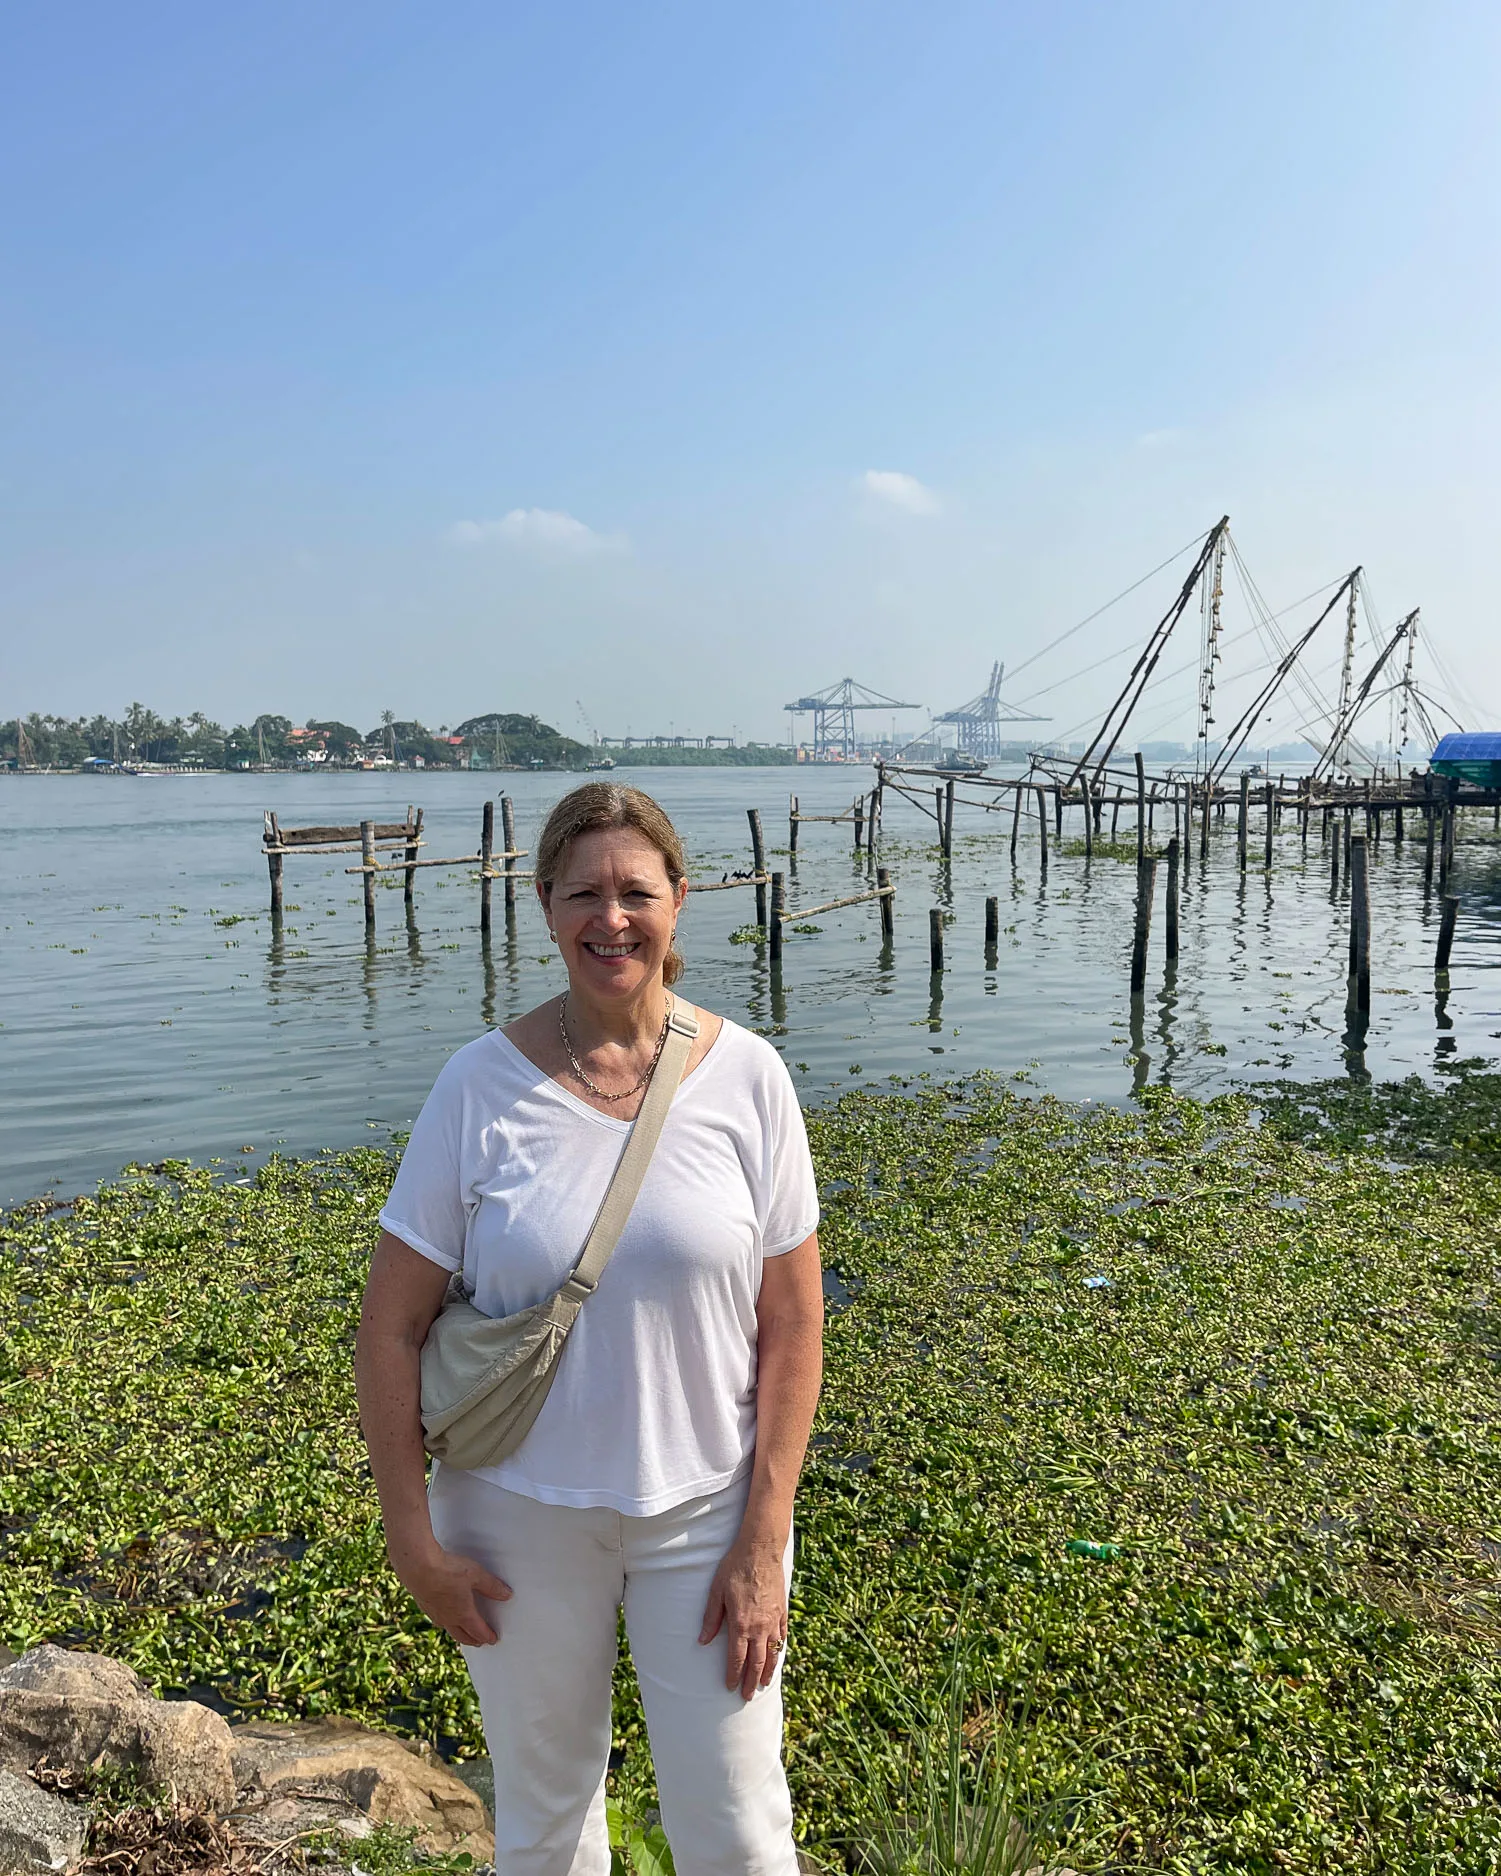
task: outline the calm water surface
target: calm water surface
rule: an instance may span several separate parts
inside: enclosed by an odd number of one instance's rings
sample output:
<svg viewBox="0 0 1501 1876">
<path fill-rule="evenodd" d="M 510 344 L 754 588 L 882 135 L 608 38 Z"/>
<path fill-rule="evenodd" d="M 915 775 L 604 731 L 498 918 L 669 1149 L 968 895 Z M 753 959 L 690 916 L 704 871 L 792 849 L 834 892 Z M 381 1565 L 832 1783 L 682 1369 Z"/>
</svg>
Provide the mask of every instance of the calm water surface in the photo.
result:
<svg viewBox="0 0 1501 1876">
<path fill-rule="evenodd" d="M 133 1159 L 242 1157 L 248 1171 L 275 1145 L 297 1152 L 378 1140 L 409 1124 L 441 1063 L 456 1046 L 560 989 L 563 975 L 528 887 L 508 928 L 497 885 L 494 933 L 481 941 L 478 886 L 465 869 L 422 871 L 410 921 L 397 882 L 378 893 L 378 930 L 367 944 L 352 856 L 288 858 L 283 928 L 273 932 L 260 834 L 263 806 L 287 824 L 400 819 L 409 799 L 425 807 L 428 856 L 475 852 L 484 797 L 510 791 L 522 846 L 531 847 L 549 806 L 575 779 L 556 775 L 314 775 L 1 779 L 0 882 L 0 1203 L 84 1188 Z M 821 916 L 817 935 L 789 935 L 779 984 L 761 947 L 728 942 L 754 915 L 750 889 L 691 897 L 681 923 L 688 995 L 770 1035 L 810 1101 L 866 1081 L 989 1068 L 1070 1097 L 1118 1102 L 1147 1081 L 1203 1093 L 1268 1076 L 1431 1074 L 1446 1057 L 1501 1058 L 1501 846 L 1479 825 L 1460 848 L 1455 886 L 1463 901 L 1448 994 L 1436 995 L 1431 964 L 1439 906 L 1422 891 L 1422 842 L 1382 840 L 1372 858 L 1374 1012 L 1363 1045 L 1347 1031 L 1345 968 L 1349 904 L 1330 890 L 1327 855 L 1315 832 L 1305 852 L 1289 815 L 1270 872 L 1236 873 L 1233 831 L 1217 831 L 1207 868 L 1187 868 L 1178 971 L 1164 972 L 1159 901 L 1147 995 L 1135 1024 L 1127 990 L 1134 866 L 1055 851 L 1044 881 L 1032 824 L 1011 867 L 1008 814 L 960 809 L 951 866 L 932 848 L 933 821 L 888 798 L 882 858 L 897 881 L 895 945 L 884 952 L 872 904 Z M 866 770 L 617 770 L 661 798 L 683 832 L 700 879 L 749 865 L 746 808 L 760 807 L 770 848 L 785 850 L 787 790 L 796 786 L 805 812 L 838 812 L 869 779 Z M 806 906 L 862 889 L 849 826 L 804 825 L 789 897 Z M 947 973 L 930 978 L 927 923 L 932 905 L 949 912 Z M 983 899 L 999 895 L 1003 932 L 993 967 L 983 955 Z"/>
</svg>

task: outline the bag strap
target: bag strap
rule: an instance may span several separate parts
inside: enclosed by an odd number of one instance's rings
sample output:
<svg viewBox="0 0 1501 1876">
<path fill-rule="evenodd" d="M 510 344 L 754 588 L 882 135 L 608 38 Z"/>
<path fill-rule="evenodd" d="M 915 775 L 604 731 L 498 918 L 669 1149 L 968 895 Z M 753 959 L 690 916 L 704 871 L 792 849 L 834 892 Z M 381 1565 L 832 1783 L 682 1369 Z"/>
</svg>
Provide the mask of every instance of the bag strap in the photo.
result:
<svg viewBox="0 0 1501 1876">
<path fill-rule="evenodd" d="M 630 1215 L 699 1030 L 698 1020 L 680 1007 L 676 998 L 670 998 L 666 1038 L 644 1097 L 576 1267 L 560 1289 L 581 1303 L 596 1287 Z"/>
</svg>

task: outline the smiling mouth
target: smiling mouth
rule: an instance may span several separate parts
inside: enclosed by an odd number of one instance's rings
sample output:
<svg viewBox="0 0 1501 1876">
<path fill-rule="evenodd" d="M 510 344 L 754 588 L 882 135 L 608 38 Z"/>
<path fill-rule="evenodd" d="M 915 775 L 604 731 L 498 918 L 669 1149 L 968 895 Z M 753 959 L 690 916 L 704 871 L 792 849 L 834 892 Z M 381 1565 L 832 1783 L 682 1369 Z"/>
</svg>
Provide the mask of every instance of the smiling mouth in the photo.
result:
<svg viewBox="0 0 1501 1876">
<path fill-rule="evenodd" d="M 639 947 L 638 941 L 612 945 L 595 942 L 586 942 L 583 948 L 592 955 L 604 959 L 624 958 L 633 954 Z"/>
</svg>

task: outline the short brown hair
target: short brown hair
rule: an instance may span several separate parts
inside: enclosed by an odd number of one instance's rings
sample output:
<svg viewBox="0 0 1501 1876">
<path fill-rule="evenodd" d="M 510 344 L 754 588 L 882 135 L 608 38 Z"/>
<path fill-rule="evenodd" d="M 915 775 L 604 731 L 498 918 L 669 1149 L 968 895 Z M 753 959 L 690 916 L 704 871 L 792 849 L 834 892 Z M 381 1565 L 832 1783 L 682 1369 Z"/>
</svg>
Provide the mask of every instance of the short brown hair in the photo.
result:
<svg viewBox="0 0 1501 1876">
<path fill-rule="evenodd" d="M 534 877 L 549 895 L 571 843 L 586 833 L 626 828 L 638 834 L 660 852 L 673 890 L 687 877 L 687 863 L 680 838 L 668 815 L 652 797 L 635 787 L 609 782 L 588 782 L 569 792 L 554 806 L 545 824 L 536 849 Z M 663 968 L 664 983 L 671 986 L 682 974 L 685 965 L 675 946 L 670 949 Z"/>
</svg>

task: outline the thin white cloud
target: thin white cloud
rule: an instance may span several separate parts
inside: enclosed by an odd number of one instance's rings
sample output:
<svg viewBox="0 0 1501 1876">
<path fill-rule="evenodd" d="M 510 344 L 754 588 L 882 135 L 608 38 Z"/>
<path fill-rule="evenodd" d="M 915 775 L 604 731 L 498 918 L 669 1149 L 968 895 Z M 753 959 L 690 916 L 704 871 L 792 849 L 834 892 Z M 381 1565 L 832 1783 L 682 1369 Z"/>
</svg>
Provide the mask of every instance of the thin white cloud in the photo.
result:
<svg viewBox="0 0 1501 1876">
<path fill-rule="evenodd" d="M 913 476 L 900 471 L 871 469 L 866 471 L 860 479 L 860 486 L 867 494 L 880 502 L 914 515 L 932 516 L 941 512 L 942 504 L 937 494 Z"/>
<path fill-rule="evenodd" d="M 514 509 L 497 519 L 459 521 L 449 531 L 448 539 L 461 546 L 476 546 L 497 542 L 549 555 L 574 558 L 627 551 L 629 545 L 624 535 L 600 533 L 567 512 L 535 508 Z"/>
<path fill-rule="evenodd" d="M 1180 428 L 1164 428 L 1144 432 L 1136 439 L 1138 448 L 1149 449 L 1158 449 L 1174 445 L 1186 438 L 1187 432 Z"/>
</svg>

